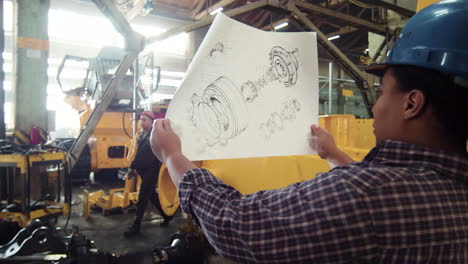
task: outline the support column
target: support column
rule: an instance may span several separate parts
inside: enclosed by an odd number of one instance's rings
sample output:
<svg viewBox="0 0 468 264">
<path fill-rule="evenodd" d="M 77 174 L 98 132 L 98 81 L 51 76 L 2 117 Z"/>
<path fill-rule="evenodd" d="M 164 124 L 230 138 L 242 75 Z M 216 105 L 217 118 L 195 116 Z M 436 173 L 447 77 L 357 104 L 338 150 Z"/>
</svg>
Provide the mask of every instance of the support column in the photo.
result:
<svg viewBox="0 0 468 264">
<path fill-rule="evenodd" d="M 4 18 L 3 13 L 3 1 L 0 1 L 0 135 L 0 139 L 5 139 L 5 116 L 4 112 L 5 94 L 4 87 L 3 83 L 5 78 L 3 67 L 4 62 L 3 57 L 1 54 L 3 54 L 4 50 L 5 33 L 3 29 L 4 24 L 3 21 Z"/>
<path fill-rule="evenodd" d="M 17 60 L 16 69 L 16 75 L 15 122 L 15 129 L 29 131 L 33 125 L 47 130 L 47 82 L 48 80 L 47 71 L 49 51 L 48 32 L 48 12 L 50 5 L 50 0 L 40 0 L 36 1 L 24 0 L 17 0 L 17 19 L 16 23 L 18 40 L 17 38 L 16 56 Z"/>
<path fill-rule="evenodd" d="M 346 102 L 345 97 L 343 94 L 343 90 L 344 84 L 342 80 L 344 79 L 344 72 L 342 69 L 338 69 L 338 81 L 336 86 L 337 92 L 337 100 L 336 98 L 337 104 L 337 114 L 345 114 L 345 104 Z"/>
<path fill-rule="evenodd" d="M 329 64 L 329 82 L 328 99 L 328 115 L 332 114 L 332 108 L 333 102 L 332 97 L 333 79 L 333 61 L 330 61 Z"/>
</svg>

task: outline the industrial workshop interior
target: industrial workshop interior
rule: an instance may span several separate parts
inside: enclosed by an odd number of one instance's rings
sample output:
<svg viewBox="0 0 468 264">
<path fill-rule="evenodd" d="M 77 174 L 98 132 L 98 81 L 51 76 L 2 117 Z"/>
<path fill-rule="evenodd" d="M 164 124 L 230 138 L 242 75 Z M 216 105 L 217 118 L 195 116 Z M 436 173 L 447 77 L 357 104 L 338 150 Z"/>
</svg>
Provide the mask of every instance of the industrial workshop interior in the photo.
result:
<svg viewBox="0 0 468 264">
<path fill-rule="evenodd" d="M 198 219 L 198 207 L 185 204 L 187 199 L 174 183 L 173 170 L 155 152 L 155 128 L 161 118 L 168 118 L 182 142 L 182 151 L 195 166 L 208 170 L 223 182 L 247 196 L 309 180 L 333 168 L 332 164 L 319 156 L 313 146 L 310 125 L 315 124 L 328 131 L 337 147 L 353 160 L 362 161 L 377 144 L 374 134 L 374 106 L 379 97 L 382 77 L 368 73 L 365 67 L 384 63 L 408 21 L 439 1 L 435 0 L 39 0 L 1 0 L 0 5 L 1 21 L 0 157 L 0 263 L 244 263 L 223 253 L 225 248 L 214 243 L 223 236 L 205 237 L 210 226 Z M 245 262 L 284 263 L 290 261 L 247 258 Z M 255 139 L 258 135 L 272 144 L 270 149 Z M 287 102 L 273 100 L 278 89 Z M 294 151 L 292 141 L 307 146 Z M 256 113 L 271 112 L 258 122 Z M 290 263 L 311 263 L 296 258 Z M 333 258 L 329 258 L 319 263 L 333 263 Z M 302 39 L 295 50 L 294 39 Z M 188 143 L 197 143 L 189 152 Z M 191 195 L 201 191 L 196 188 Z"/>
</svg>

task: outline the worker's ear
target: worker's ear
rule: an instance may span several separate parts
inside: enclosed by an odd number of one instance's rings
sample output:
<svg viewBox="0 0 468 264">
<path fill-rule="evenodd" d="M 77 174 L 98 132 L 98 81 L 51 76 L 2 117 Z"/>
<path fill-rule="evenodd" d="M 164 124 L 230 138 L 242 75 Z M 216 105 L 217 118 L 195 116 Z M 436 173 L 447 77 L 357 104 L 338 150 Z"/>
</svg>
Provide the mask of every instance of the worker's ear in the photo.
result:
<svg viewBox="0 0 468 264">
<path fill-rule="evenodd" d="M 425 107 L 426 102 L 426 98 L 424 94 L 421 90 L 413 89 L 405 95 L 403 108 L 404 106 L 404 111 L 403 115 L 404 119 L 412 119 L 421 115 L 422 114 Z"/>
</svg>

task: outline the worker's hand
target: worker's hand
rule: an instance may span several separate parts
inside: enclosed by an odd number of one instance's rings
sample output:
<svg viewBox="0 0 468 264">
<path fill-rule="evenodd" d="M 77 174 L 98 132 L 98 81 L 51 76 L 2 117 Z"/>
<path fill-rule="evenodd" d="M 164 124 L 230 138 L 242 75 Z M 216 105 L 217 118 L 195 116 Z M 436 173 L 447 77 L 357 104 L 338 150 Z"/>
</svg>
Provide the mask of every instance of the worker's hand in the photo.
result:
<svg viewBox="0 0 468 264">
<path fill-rule="evenodd" d="M 325 129 L 315 125 L 311 125 L 311 131 L 312 137 L 309 143 L 312 149 L 316 150 L 318 154 L 321 158 L 326 159 L 332 167 L 339 166 L 349 163 L 354 162 L 348 155 L 339 149 L 336 145 L 332 135 L 327 131 Z"/>
<path fill-rule="evenodd" d="M 174 132 L 171 127 L 169 119 L 158 119 L 153 122 L 153 127 L 150 139 L 150 143 L 152 151 L 154 154 L 162 163 L 167 164 L 168 159 L 177 155 L 181 155 L 181 142 L 178 136 Z"/>
<path fill-rule="evenodd" d="M 324 159 L 330 158 L 332 156 L 336 154 L 339 150 L 336 145 L 332 135 L 326 130 L 316 125 L 311 125 L 311 133 L 313 137 L 309 142 L 310 147 L 317 152 L 320 157 Z"/>
</svg>

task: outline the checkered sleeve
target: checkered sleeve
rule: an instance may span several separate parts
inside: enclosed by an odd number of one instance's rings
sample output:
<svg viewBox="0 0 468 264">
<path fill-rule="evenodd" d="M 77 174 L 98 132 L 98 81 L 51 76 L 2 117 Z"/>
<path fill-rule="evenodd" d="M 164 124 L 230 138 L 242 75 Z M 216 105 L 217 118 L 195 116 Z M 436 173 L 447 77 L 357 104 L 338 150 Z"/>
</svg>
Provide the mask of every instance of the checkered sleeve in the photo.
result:
<svg viewBox="0 0 468 264">
<path fill-rule="evenodd" d="M 182 209 L 194 217 L 210 243 L 220 255 L 224 256 L 243 263 L 306 263 L 345 262 L 367 255 L 373 250 L 371 224 L 366 202 L 362 195 L 338 173 L 324 173 L 311 180 L 293 184 L 285 188 L 258 192 L 247 195 L 243 195 L 231 187 L 224 184 L 207 170 L 195 168 L 184 175 L 179 186 L 179 195 Z"/>
</svg>

